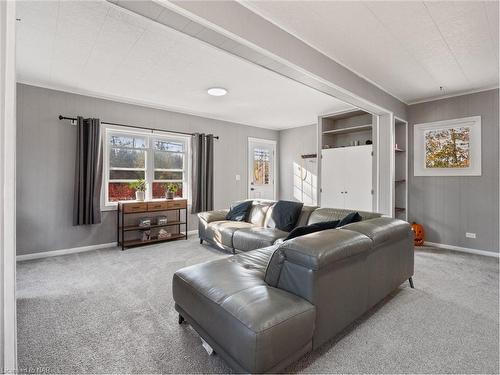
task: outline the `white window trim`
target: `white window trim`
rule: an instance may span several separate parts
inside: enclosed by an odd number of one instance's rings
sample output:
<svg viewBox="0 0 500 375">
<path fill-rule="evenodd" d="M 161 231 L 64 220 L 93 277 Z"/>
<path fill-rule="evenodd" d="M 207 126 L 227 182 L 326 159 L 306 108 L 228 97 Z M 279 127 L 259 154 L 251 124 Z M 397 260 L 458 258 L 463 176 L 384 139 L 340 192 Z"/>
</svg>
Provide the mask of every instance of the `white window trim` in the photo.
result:
<svg viewBox="0 0 500 375">
<path fill-rule="evenodd" d="M 145 180 L 147 181 L 146 200 L 152 199 L 152 185 L 154 181 L 154 161 L 152 145 L 155 138 L 167 138 L 171 140 L 176 140 L 183 141 L 186 146 L 184 160 L 184 168 L 175 171 L 184 171 L 183 180 L 156 180 L 156 182 L 183 182 L 183 197 L 190 202 L 191 198 L 191 164 L 192 164 L 190 136 L 158 131 L 154 131 L 146 129 L 137 129 L 131 130 L 130 128 L 113 125 L 101 125 L 101 137 L 103 145 L 103 173 L 100 204 L 102 211 L 113 211 L 117 209 L 118 202 L 107 202 L 109 179 L 109 148 L 108 139 L 109 135 L 115 133 L 137 135 L 146 137 L 145 176 Z M 142 170 L 142 168 L 119 168 L 125 170 Z M 166 169 L 166 171 L 174 171 L 174 169 Z M 126 202 L 133 202 L 132 199 Z"/>
</svg>

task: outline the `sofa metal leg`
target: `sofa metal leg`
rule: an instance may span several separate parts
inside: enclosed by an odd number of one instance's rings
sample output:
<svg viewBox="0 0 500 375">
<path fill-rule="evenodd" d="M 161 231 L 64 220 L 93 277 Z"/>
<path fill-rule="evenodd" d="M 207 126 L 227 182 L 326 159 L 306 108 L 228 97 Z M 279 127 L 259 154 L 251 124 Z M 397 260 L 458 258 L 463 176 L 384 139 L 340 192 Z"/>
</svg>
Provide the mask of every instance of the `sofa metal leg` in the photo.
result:
<svg viewBox="0 0 500 375">
<path fill-rule="evenodd" d="M 203 239 L 200 238 L 199 242 L 200 240 L 200 244 L 203 244 Z"/>
<path fill-rule="evenodd" d="M 408 280 L 410 284 L 410 287 L 414 289 L 414 286 L 413 281 L 411 276 Z"/>
<path fill-rule="evenodd" d="M 179 314 L 178 317 L 178 323 L 181 324 L 185 321 L 185 320 L 181 314 Z"/>
</svg>

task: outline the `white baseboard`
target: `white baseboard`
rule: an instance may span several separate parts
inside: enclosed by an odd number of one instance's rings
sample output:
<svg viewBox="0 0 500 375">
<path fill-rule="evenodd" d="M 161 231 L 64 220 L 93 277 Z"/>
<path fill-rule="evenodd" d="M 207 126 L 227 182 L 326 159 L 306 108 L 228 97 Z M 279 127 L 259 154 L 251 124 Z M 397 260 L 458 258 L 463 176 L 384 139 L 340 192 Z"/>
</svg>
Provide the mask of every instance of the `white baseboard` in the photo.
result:
<svg viewBox="0 0 500 375">
<path fill-rule="evenodd" d="M 72 248 L 56 250 L 36 253 L 27 254 L 23 255 L 16 255 L 16 261 L 20 261 L 36 259 L 71 254 L 89 251 L 100 249 L 108 248 L 117 246 L 116 241 L 111 243 L 99 244 Z"/>
<path fill-rule="evenodd" d="M 500 254 L 494 252 L 481 250 L 462 247 L 451 245 L 437 243 L 425 241 L 424 244 L 425 246 L 429 246 L 446 249 L 456 251 L 468 253 L 485 256 L 491 257 L 498 258 L 500 257 Z"/>
<path fill-rule="evenodd" d="M 107 248 L 114 247 L 118 246 L 116 242 L 111 242 L 113 243 L 108 243 L 95 245 L 85 246 L 73 248 L 63 249 L 43 252 L 20 255 L 16 255 L 16 261 L 21 261 L 44 258 L 63 255 L 78 253 Z M 197 235 L 199 230 L 191 230 L 193 231 L 188 231 L 188 235 Z"/>
</svg>

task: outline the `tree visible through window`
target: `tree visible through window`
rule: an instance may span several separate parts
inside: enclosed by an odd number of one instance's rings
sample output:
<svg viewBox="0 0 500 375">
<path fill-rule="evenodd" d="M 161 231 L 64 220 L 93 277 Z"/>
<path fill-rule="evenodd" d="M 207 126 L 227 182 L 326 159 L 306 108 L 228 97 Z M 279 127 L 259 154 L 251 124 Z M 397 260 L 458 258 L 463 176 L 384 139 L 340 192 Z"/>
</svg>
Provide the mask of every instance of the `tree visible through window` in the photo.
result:
<svg viewBox="0 0 500 375">
<path fill-rule="evenodd" d="M 166 136 L 155 134 L 148 134 L 121 132 L 114 129 L 106 129 L 105 144 L 106 162 L 104 170 L 106 187 L 105 192 L 105 203 L 107 204 L 123 200 L 135 200 L 135 191 L 129 187 L 130 183 L 138 179 L 145 179 L 148 187 L 146 194 L 147 198 L 164 198 L 167 184 L 173 184 L 177 186 L 176 196 L 186 196 L 185 187 L 187 179 L 187 163 L 186 159 L 188 143 L 187 138 Z"/>
</svg>

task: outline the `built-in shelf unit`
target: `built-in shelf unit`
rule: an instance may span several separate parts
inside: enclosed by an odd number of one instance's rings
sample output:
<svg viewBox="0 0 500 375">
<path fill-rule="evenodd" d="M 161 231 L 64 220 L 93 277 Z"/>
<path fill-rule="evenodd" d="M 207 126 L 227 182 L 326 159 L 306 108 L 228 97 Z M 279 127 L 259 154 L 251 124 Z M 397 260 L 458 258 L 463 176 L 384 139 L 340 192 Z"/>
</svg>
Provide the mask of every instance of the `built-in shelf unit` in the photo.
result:
<svg viewBox="0 0 500 375">
<path fill-rule="evenodd" d="M 321 145 L 322 149 L 344 147 L 371 144 L 373 139 L 372 132 L 372 115 L 360 110 L 344 112 L 328 116 L 324 116 L 320 118 L 321 134 Z"/>
<path fill-rule="evenodd" d="M 394 173 L 394 217 L 408 221 L 408 188 L 407 184 L 408 172 L 408 156 L 406 151 L 408 146 L 408 127 L 407 122 L 397 119 L 395 119 L 394 126 L 394 140 L 395 138 L 394 153 L 395 166 Z"/>
<path fill-rule="evenodd" d="M 376 206 L 375 192 L 374 188 L 376 180 L 376 159 L 374 155 L 377 146 L 373 144 L 376 117 L 357 108 L 319 117 L 319 133 L 318 152 L 321 156 L 321 161 L 319 165 L 319 189 L 318 194 L 321 206 L 330 207 L 356 209 L 364 211 L 372 211 Z"/>
</svg>

